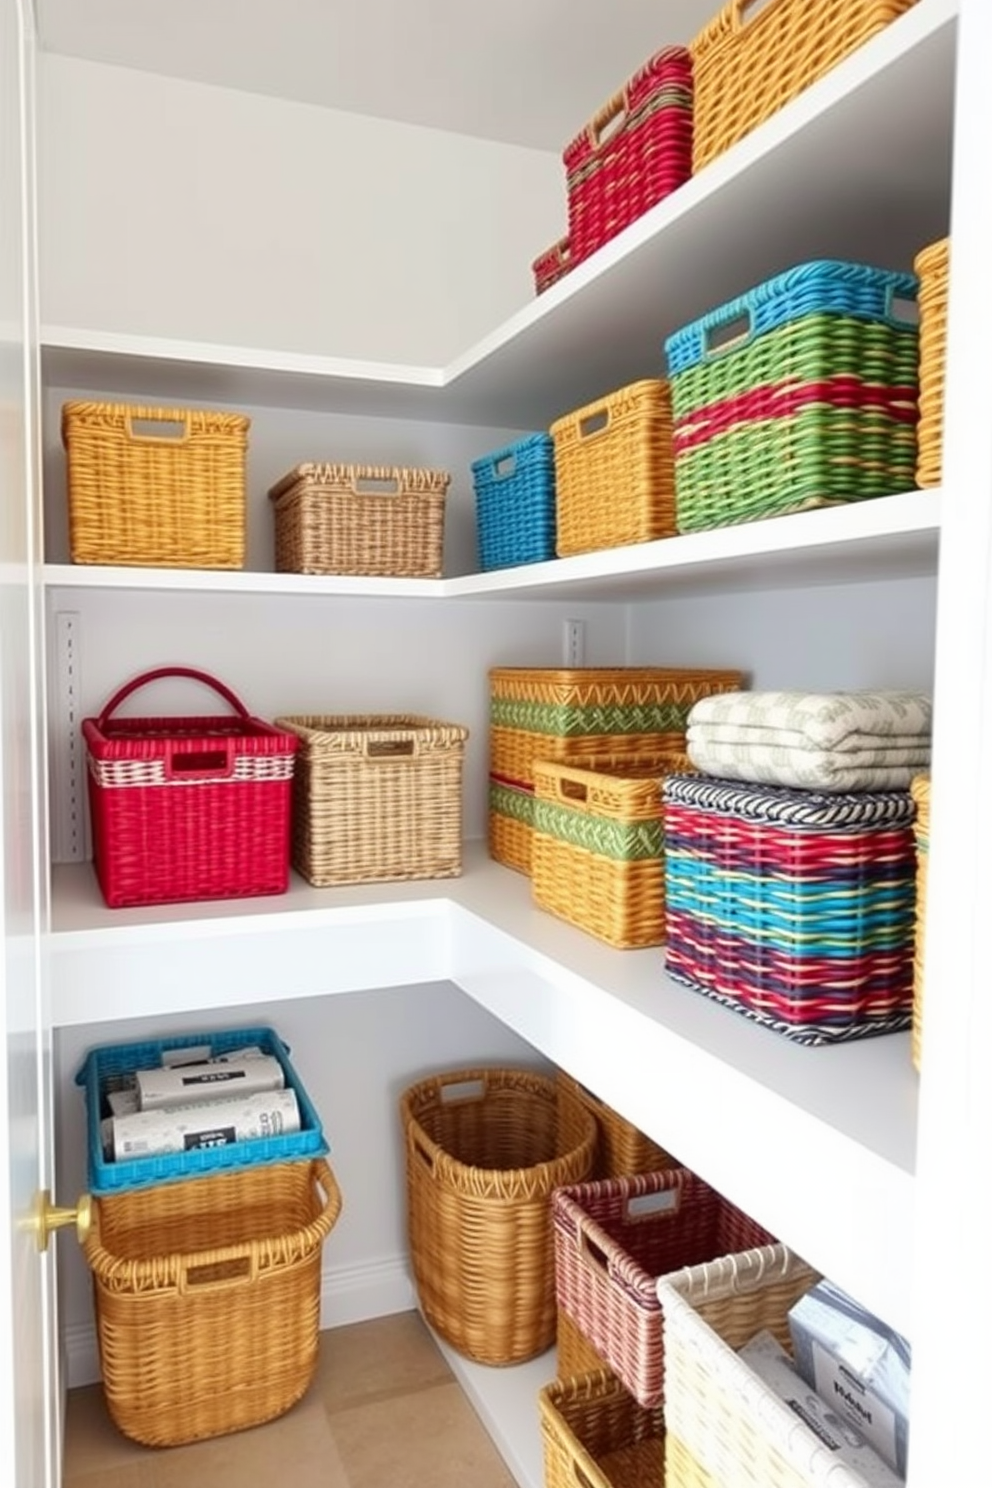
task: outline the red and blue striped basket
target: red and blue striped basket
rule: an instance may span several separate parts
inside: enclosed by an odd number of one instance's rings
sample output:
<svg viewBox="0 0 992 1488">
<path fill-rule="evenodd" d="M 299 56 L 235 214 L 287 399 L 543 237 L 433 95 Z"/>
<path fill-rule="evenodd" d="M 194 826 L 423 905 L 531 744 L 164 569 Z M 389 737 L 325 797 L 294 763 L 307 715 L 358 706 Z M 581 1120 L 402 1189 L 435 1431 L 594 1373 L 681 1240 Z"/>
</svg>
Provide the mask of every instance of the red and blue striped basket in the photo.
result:
<svg viewBox="0 0 992 1488">
<path fill-rule="evenodd" d="M 802 1044 L 832 1043 L 909 1028 L 912 1013 L 915 894 L 914 802 L 908 791 L 831 794 L 780 787 L 747 785 L 689 775 L 670 775 L 664 781 L 667 971 L 673 978 Z"/>
<path fill-rule="evenodd" d="M 819 260 L 792 268 L 696 320 L 665 341 L 673 405 L 676 522 L 680 532 L 701 530 L 916 488 L 919 363 L 918 276 L 843 261 Z"/>
<path fill-rule="evenodd" d="M 554 559 L 556 530 L 554 445 L 549 433 L 536 433 L 473 461 L 471 467 L 476 503 L 478 557 L 481 570 L 486 571 Z"/>
</svg>

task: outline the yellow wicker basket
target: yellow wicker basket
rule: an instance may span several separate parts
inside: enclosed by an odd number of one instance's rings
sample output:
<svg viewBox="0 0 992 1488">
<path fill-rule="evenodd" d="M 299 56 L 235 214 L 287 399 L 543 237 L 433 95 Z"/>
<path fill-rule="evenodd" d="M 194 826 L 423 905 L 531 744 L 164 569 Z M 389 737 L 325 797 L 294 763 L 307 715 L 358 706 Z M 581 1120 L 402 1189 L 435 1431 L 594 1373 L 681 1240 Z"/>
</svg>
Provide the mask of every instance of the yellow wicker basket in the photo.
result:
<svg viewBox="0 0 992 1488">
<path fill-rule="evenodd" d="M 416 715 L 298 715 L 280 719 L 278 725 L 300 738 L 293 778 L 292 817 L 292 860 L 294 868 L 315 886 L 459 876 L 462 865 L 462 774 L 467 728 Z"/>
<path fill-rule="evenodd" d="M 920 326 L 919 331 L 920 365 L 919 421 L 917 427 L 918 459 L 916 476 L 919 487 L 939 486 L 942 477 L 943 451 L 944 399 L 950 240 L 946 238 L 932 244 L 917 255 L 913 266 L 920 280 L 919 299 Z"/>
<path fill-rule="evenodd" d="M 275 519 L 275 564 L 278 572 L 383 576 L 439 577 L 442 573 L 445 502 L 451 476 L 446 472 L 422 469 L 307 463 L 297 466 L 269 491 Z"/>
<path fill-rule="evenodd" d="M 557 1077 L 559 1086 L 584 1105 L 596 1120 L 598 1131 L 597 1157 L 590 1177 L 595 1179 L 621 1177 L 658 1171 L 674 1164 L 674 1160 L 660 1146 L 564 1070 L 559 1070 Z"/>
<path fill-rule="evenodd" d="M 432 1077 L 409 1088 L 400 1100 L 406 1157 L 408 1240 L 420 1304 L 428 1322 L 460 1353 L 482 1364 L 501 1365 L 520 1362 L 544 1352 L 554 1342 L 556 1326 L 554 1251 L 550 1200 L 553 1189 L 588 1176 L 594 1160 L 597 1136 L 595 1121 L 584 1106 L 546 1076 L 523 1069 L 471 1069 Z"/>
<path fill-rule="evenodd" d="M 594 1371 L 559 1380 L 542 1388 L 538 1395 L 545 1471 L 545 1488 L 638 1488 L 664 1482 L 664 1424 L 661 1404 L 648 1410 L 631 1397 L 607 1370 Z"/>
<path fill-rule="evenodd" d="M 566 1311 L 559 1306 L 557 1317 L 556 1356 L 556 1379 L 563 1381 L 598 1370 L 603 1370 L 613 1374 L 606 1362 Z"/>
<path fill-rule="evenodd" d="M 534 768 L 537 759 L 607 770 L 624 765 L 653 768 L 684 748 L 687 715 L 696 700 L 711 693 L 737 690 L 745 685 L 742 671 L 635 667 L 552 669 L 502 667 L 490 670 L 489 850 L 496 861 L 530 874 L 535 795 Z"/>
<path fill-rule="evenodd" d="M 220 569 L 242 567 L 245 559 L 247 417 L 240 414 L 77 401 L 62 406 L 62 437 L 67 457 L 70 557 L 79 564 Z"/>
<path fill-rule="evenodd" d="M 582 768 L 539 760 L 534 764 L 535 808 L 531 869 L 534 901 L 542 908 L 618 949 L 641 948 L 663 944 L 665 936 L 662 782 L 665 774 L 694 770 L 686 755 L 677 752 L 644 767 L 621 763 L 609 768 Z"/>
<path fill-rule="evenodd" d="M 556 553 L 564 556 L 643 542 L 676 535 L 671 396 L 668 381 L 648 378 L 621 389 L 554 422 L 549 429 L 554 445 L 556 500 Z"/>
<path fill-rule="evenodd" d="M 914 826 L 917 856 L 913 996 L 911 1032 L 911 1058 L 914 1068 L 919 1071 L 921 1067 L 924 988 L 924 964 L 930 820 L 930 775 L 921 773 L 911 783 L 911 793 L 916 805 L 916 816 Z"/>
<path fill-rule="evenodd" d="M 289 1409 L 307 1391 L 317 1363 L 322 1245 L 341 1212 L 341 1196 L 329 1165 L 322 1159 L 254 1166 L 93 1200 L 93 1224 L 83 1249 L 92 1274 L 103 1384 L 109 1414 L 123 1435 L 149 1446 L 166 1447 L 229 1433 L 271 1420 Z"/>
<path fill-rule="evenodd" d="M 697 172 L 800 93 L 885 26 L 912 7 L 916 0 L 799 0 L 729 0 L 692 41 L 694 92 L 693 172 Z"/>
</svg>

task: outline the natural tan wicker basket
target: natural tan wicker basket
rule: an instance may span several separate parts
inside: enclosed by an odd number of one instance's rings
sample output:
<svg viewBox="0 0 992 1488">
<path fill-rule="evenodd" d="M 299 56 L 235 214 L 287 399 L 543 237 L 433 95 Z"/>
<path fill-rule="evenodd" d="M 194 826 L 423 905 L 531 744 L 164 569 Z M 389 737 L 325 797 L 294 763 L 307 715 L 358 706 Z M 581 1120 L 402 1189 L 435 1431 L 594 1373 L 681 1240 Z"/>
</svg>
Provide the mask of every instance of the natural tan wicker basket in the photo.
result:
<svg viewBox="0 0 992 1488">
<path fill-rule="evenodd" d="M 819 1274 L 778 1244 L 692 1267 L 658 1281 L 658 1294 L 662 1305 L 665 1364 L 664 1404 L 666 1421 L 665 1488 L 714 1488 L 732 1482 L 736 1488 L 809 1488 L 829 1482 L 840 1488 L 863 1488 L 861 1477 L 840 1465 L 834 1456 L 736 1354 L 757 1333 L 767 1328 L 791 1354 L 787 1315 L 792 1305 L 820 1279 Z"/>
<path fill-rule="evenodd" d="M 674 1160 L 660 1146 L 564 1070 L 559 1070 L 557 1077 L 560 1089 L 565 1090 L 584 1105 L 596 1120 L 598 1131 L 597 1156 L 590 1178 L 612 1178 L 657 1171 L 673 1164 Z"/>
<path fill-rule="evenodd" d="M 606 1362 L 570 1316 L 559 1306 L 557 1315 L 556 1336 L 556 1378 L 561 1381 L 598 1370 L 608 1370 L 613 1374 Z"/>
<path fill-rule="evenodd" d="M 913 997 L 911 1031 L 911 1059 L 914 1067 L 918 1072 L 921 1068 L 924 991 L 924 965 L 926 926 L 930 820 L 930 774 L 920 774 L 911 783 L 911 793 L 916 805 L 914 832 L 917 853 Z"/>
<path fill-rule="evenodd" d="M 946 238 L 932 244 L 917 255 L 913 266 L 920 280 L 919 297 L 919 421 L 917 427 L 918 458 L 916 476 L 920 488 L 940 485 L 943 463 L 944 388 L 945 378 L 950 240 Z"/>
<path fill-rule="evenodd" d="M 594 1371 L 559 1380 L 542 1388 L 538 1394 L 545 1473 L 545 1488 L 639 1488 L 664 1482 L 664 1423 L 661 1405 L 647 1410 L 633 1399 L 607 1370 Z"/>
<path fill-rule="evenodd" d="M 695 174 L 909 8 L 916 0 L 818 0 L 814 7 L 808 0 L 729 0 L 692 41 L 694 92 L 693 170 Z"/>
<path fill-rule="evenodd" d="M 521 1362 L 542 1352 L 554 1343 L 556 1324 L 554 1258 L 550 1200 L 553 1189 L 590 1172 L 595 1156 L 597 1129 L 590 1113 L 549 1077 L 526 1070 L 489 1068 L 435 1075 L 407 1089 L 400 1104 L 405 1139 L 408 1237 L 420 1305 L 429 1324 L 460 1353 L 483 1364 L 502 1365 Z"/>
<path fill-rule="evenodd" d="M 665 938 L 665 893 L 662 784 L 664 774 L 694 770 L 685 753 L 675 753 L 650 765 L 617 764 L 611 767 L 583 768 L 538 759 L 534 765 L 535 815 L 531 849 L 531 872 L 534 901 L 544 909 L 614 947 L 624 949 L 661 945 Z"/>
<path fill-rule="evenodd" d="M 70 400 L 62 408 L 62 438 L 67 457 L 70 554 L 73 563 L 136 566 L 218 569 L 243 567 L 245 557 L 247 416 L 231 413 Z"/>
<path fill-rule="evenodd" d="M 225 1434 L 270 1420 L 288 1410 L 307 1391 L 317 1363 L 322 1245 L 341 1212 L 341 1196 L 332 1171 L 323 1159 L 258 1165 L 93 1200 L 93 1224 L 83 1248 L 92 1273 L 103 1385 L 109 1414 L 123 1434 L 146 1445 L 165 1447 Z"/>
<path fill-rule="evenodd" d="M 275 518 L 275 561 L 277 571 L 310 574 L 438 577 L 442 574 L 445 501 L 451 476 L 445 471 L 320 463 L 303 463 L 287 474 L 269 491 Z"/>
<path fill-rule="evenodd" d="M 563 556 L 639 543 L 676 534 L 671 395 L 667 380 L 646 379 L 623 388 L 554 422 L 549 429 L 554 443 L 556 495 L 556 553 Z"/>
<path fill-rule="evenodd" d="M 293 779 L 292 832 L 292 864 L 313 886 L 459 876 L 462 865 L 462 774 L 467 728 L 417 715 L 297 715 L 281 718 L 278 725 L 300 738 Z"/>
</svg>

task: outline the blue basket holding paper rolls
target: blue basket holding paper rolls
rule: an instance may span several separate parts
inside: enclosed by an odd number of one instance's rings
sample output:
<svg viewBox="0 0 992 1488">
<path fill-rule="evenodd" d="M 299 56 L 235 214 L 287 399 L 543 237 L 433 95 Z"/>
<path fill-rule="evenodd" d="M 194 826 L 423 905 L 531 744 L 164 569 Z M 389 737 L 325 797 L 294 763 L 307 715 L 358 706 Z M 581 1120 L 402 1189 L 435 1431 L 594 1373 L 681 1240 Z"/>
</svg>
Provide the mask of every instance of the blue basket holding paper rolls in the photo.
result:
<svg viewBox="0 0 992 1488">
<path fill-rule="evenodd" d="M 261 1165 L 323 1157 L 329 1150 L 320 1118 L 289 1057 L 290 1049 L 269 1026 L 203 1032 L 157 1040 L 99 1046 L 89 1051 L 75 1078 L 84 1089 L 87 1119 L 87 1180 L 90 1193 L 98 1197 L 124 1193 L 166 1183 Z M 293 1093 L 300 1128 L 237 1141 L 228 1134 L 180 1152 L 151 1153 L 115 1160 L 105 1155 L 101 1124 L 111 1113 L 108 1098 L 112 1092 L 124 1089 L 132 1075 L 160 1067 L 167 1052 L 203 1050 L 213 1059 L 252 1047 L 277 1060 L 282 1070 L 285 1091 Z"/>
</svg>

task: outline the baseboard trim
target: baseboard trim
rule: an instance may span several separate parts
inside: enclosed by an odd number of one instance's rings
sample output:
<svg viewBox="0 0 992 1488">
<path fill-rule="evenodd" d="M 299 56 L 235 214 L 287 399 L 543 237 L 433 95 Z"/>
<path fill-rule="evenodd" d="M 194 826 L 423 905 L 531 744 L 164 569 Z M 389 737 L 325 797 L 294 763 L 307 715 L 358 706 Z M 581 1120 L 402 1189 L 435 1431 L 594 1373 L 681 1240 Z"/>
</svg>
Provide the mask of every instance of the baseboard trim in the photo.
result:
<svg viewBox="0 0 992 1488">
<path fill-rule="evenodd" d="M 406 1255 L 398 1255 L 345 1266 L 325 1266 L 321 1277 L 320 1328 L 328 1329 L 414 1309 L 416 1305 L 416 1295 Z M 69 1389 L 99 1382 L 101 1377 L 95 1327 L 92 1321 L 68 1325 L 63 1331 L 64 1379 Z"/>
</svg>

